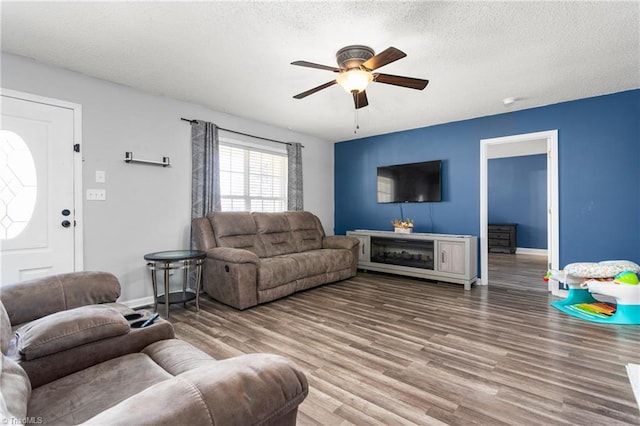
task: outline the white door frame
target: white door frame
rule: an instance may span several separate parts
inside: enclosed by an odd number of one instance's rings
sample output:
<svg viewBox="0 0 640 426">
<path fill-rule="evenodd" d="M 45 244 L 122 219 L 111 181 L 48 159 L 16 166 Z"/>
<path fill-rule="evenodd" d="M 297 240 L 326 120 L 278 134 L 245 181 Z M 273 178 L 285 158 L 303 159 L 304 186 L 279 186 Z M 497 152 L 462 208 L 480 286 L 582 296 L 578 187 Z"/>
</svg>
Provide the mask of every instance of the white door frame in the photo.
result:
<svg viewBox="0 0 640 426">
<path fill-rule="evenodd" d="M 83 229 L 82 164 L 82 154 L 79 152 L 73 154 L 74 206 L 74 218 L 75 222 L 74 235 L 74 271 L 82 271 L 84 266 L 83 251 Z M 82 150 L 82 105 L 60 100 L 27 93 L 9 89 L 0 88 L 0 94 L 4 96 L 39 103 L 69 109 L 73 111 L 74 140 L 72 145 L 68 149 L 73 150 L 73 145 L 78 144 Z"/>
<path fill-rule="evenodd" d="M 547 152 L 547 217 L 548 265 L 549 269 L 559 269 L 559 250 L 558 167 L 558 130 L 546 131 L 480 140 L 480 147 L 481 154 L 480 163 L 480 225 L 481 285 L 488 285 L 489 280 L 488 263 L 488 161 L 491 156 L 489 152 L 490 148 L 504 146 L 511 143 L 510 148 L 524 145 L 516 145 L 543 139 L 546 140 Z M 558 282 L 549 280 L 548 288 L 554 295 L 558 294 Z"/>
</svg>

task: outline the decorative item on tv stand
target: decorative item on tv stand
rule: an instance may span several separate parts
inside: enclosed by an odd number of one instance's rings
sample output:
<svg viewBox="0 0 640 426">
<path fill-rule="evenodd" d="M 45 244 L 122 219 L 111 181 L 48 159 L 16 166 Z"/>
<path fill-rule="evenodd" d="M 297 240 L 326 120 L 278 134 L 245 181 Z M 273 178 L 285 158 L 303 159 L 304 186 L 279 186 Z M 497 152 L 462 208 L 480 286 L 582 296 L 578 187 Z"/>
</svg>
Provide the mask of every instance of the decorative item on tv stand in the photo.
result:
<svg viewBox="0 0 640 426">
<path fill-rule="evenodd" d="M 409 218 L 404 219 L 406 220 L 401 220 L 395 219 L 391 222 L 394 227 L 394 232 L 396 233 L 409 234 L 413 232 L 414 225 L 413 221 Z"/>
</svg>

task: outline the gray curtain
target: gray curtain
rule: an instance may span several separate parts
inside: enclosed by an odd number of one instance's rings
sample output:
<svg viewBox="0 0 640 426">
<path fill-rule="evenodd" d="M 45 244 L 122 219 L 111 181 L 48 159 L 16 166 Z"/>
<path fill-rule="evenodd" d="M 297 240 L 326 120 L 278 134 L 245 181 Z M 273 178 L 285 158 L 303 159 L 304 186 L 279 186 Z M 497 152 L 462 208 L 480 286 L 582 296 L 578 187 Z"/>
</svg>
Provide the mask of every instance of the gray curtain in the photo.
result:
<svg viewBox="0 0 640 426">
<path fill-rule="evenodd" d="M 212 123 L 200 121 L 192 121 L 191 126 L 192 158 L 192 202 L 191 217 L 192 219 L 204 216 L 212 211 L 217 211 L 221 210 L 220 195 L 219 156 L 219 148 L 218 129 L 216 125 Z M 190 245 L 193 247 L 193 237 Z"/>
<path fill-rule="evenodd" d="M 302 143 L 289 143 L 287 146 L 288 168 L 288 175 L 287 192 L 288 204 L 287 209 L 291 211 L 300 211 L 304 210 L 303 199 L 303 185 L 302 162 Z"/>
</svg>

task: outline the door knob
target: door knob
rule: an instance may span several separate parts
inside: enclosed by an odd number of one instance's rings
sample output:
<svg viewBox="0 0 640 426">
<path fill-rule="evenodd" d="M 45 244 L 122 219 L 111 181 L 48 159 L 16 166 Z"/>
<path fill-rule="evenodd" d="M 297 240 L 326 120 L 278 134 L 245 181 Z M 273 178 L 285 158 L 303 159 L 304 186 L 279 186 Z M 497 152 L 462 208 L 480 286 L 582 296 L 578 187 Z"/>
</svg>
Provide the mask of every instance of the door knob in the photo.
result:
<svg viewBox="0 0 640 426">
<path fill-rule="evenodd" d="M 67 228 L 71 225 L 70 221 L 66 220 L 62 221 L 61 225 L 66 228 Z"/>
<path fill-rule="evenodd" d="M 64 216 L 69 216 L 71 214 L 70 210 L 66 209 L 62 210 L 61 214 Z"/>
</svg>

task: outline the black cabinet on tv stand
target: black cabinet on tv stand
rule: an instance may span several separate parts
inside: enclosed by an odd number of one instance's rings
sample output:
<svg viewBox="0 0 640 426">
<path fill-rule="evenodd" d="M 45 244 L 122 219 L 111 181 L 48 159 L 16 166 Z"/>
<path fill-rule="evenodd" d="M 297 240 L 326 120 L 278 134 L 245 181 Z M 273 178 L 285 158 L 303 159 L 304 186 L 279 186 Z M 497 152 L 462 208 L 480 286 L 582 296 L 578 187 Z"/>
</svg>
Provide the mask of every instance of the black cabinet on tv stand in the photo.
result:
<svg viewBox="0 0 640 426">
<path fill-rule="evenodd" d="M 515 254 L 516 252 L 517 224 L 488 224 L 488 248 L 489 252 L 500 253 L 508 253 Z"/>
</svg>

